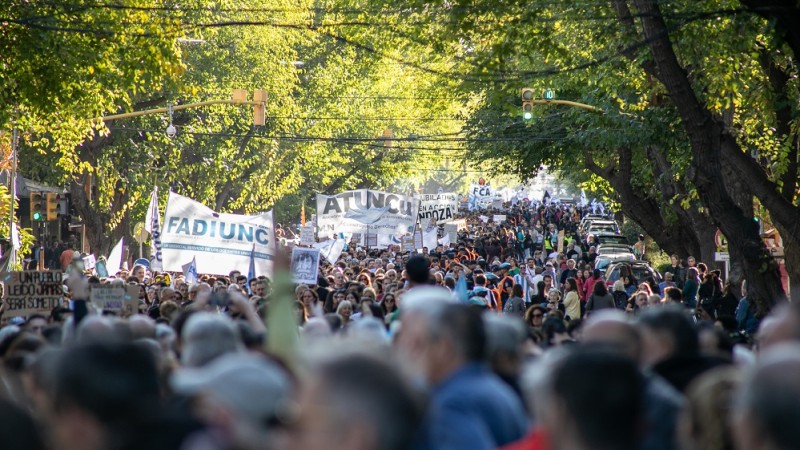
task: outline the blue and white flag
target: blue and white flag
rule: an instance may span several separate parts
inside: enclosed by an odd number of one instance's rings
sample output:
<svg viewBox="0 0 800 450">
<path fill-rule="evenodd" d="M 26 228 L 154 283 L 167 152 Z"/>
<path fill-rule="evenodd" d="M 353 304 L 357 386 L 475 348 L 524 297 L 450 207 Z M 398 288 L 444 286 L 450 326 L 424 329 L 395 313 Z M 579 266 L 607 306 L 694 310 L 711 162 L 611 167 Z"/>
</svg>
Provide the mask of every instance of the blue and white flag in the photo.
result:
<svg viewBox="0 0 800 450">
<path fill-rule="evenodd" d="M 198 280 L 197 266 L 196 261 L 196 257 L 193 257 L 192 261 L 182 266 L 184 276 L 186 283 L 191 284 L 196 284 Z"/>
<path fill-rule="evenodd" d="M 160 215 L 158 203 L 158 199 L 157 186 L 155 186 L 152 193 L 146 216 L 145 225 L 145 230 L 151 234 L 151 243 L 150 272 L 159 272 L 163 271 L 163 262 L 161 238 Z"/>
<path fill-rule="evenodd" d="M 588 204 L 589 203 L 585 193 L 585 190 L 582 189 L 581 192 L 579 205 L 583 208 L 585 208 Z"/>
<path fill-rule="evenodd" d="M 250 280 L 256 278 L 255 259 L 255 243 L 251 251 L 248 272 L 248 285 Z"/>
</svg>

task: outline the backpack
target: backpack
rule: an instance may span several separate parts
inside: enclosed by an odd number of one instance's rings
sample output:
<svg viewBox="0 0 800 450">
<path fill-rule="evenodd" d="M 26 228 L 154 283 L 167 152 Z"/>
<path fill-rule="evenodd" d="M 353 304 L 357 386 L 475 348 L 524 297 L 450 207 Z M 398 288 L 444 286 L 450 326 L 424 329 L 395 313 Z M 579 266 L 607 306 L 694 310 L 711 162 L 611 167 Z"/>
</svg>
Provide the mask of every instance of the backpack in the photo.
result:
<svg viewBox="0 0 800 450">
<path fill-rule="evenodd" d="M 616 309 L 625 309 L 627 304 L 628 298 L 627 293 L 623 291 L 613 291 L 612 296 L 614 301 L 614 305 Z"/>
</svg>

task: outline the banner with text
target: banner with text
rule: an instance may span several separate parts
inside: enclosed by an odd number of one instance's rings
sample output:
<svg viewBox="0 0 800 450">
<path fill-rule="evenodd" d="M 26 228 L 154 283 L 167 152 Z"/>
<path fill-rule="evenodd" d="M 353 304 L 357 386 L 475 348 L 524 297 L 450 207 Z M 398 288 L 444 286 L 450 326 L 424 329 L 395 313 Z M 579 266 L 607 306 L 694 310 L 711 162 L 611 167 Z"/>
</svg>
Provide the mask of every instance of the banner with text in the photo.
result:
<svg viewBox="0 0 800 450">
<path fill-rule="evenodd" d="M 161 238 L 163 265 L 165 271 L 181 272 L 184 264 L 196 257 L 197 272 L 203 274 L 228 274 L 231 270 L 247 271 L 250 266 L 251 253 L 254 254 L 256 276 L 266 275 L 271 276 L 275 251 L 273 218 L 272 211 L 253 216 L 218 213 L 198 202 L 171 192 L 166 209 Z"/>
<path fill-rule="evenodd" d="M 413 233 L 415 229 L 419 207 L 419 200 L 413 197 L 373 190 L 362 189 L 340 193 L 334 196 L 317 195 L 317 220 L 318 234 L 321 238 L 330 236 L 336 233 L 359 233 L 403 235 Z"/>
<path fill-rule="evenodd" d="M 61 299 L 63 295 L 62 273 L 58 271 L 25 271 L 21 272 L 9 272 L 3 276 L 3 299 L 7 306 L 5 313 L 6 317 L 23 316 L 38 313 L 49 315 L 52 309 L 61 305 Z"/>
<path fill-rule="evenodd" d="M 458 194 L 454 193 L 442 193 L 438 194 L 423 194 L 420 199 L 421 201 L 419 211 L 419 222 L 426 225 L 432 218 L 439 225 L 454 219 L 457 214 L 459 201 Z"/>
<path fill-rule="evenodd" d="M 470 188 L 469 193 L 469 203 L 470 210 L 479 209 L 484 209 L 491 206 L 494 195 L 493 189 L 489 186 L 477 184 L 473 184 Z"/>
<path fill-rule="evenodd" d="M 140 287 L 136 285 L 131 286 L 122 284 L 99 284 L 91 287 L 90 298 L 92 304 L 104 311 L 114 311 L 126 316 L 134 314 L 138 312 L 139 296 Z"/>
</svg>

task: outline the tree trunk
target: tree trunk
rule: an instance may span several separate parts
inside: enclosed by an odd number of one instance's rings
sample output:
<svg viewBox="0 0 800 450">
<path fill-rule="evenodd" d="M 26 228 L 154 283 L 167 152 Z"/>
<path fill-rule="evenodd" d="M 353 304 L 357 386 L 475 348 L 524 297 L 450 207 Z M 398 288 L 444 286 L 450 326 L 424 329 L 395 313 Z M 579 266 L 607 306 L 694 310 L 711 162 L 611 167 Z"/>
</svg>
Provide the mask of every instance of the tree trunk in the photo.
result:
<svg viewBox="0 0 800 450">
<path fill-rule="evenodd" d="M 776 266 L 764 246 L 759 234 L 756 222 L 737 205 L 726 190 L 721 165 L 721 151 L 723 139 L 728 139 L 723 124 L 712 116 L 696 97 L 686 73 L 679 63 L 658 5 L 657 0 L 634 0 L 641 18 L 643 32 L 656 64 L 659 78 L 669 93 L 679 113 L 690 141 L 692 152 L 692 179 L 704 204 L 719 223 L 720 228 L 728 239 L 731 258 L 742 258 L 744 271 L 748 284 L 748 298 L 754 301 L 761 316 L 767 314 L 776 303 L 785 299 Z"/>
<path fill-rule="evenodd" d="M 657 244 L 661 249 L 671 254 L 676 254 L 681 258 L 685 258 L 691 255 L 697 255 L 701 253 L 701 246 L 692 226 L 685 221 L 669 222 L 663 217 L 661 206 L 653 199 L 648 197 L 645 193 L 635 190 L 631 182 L 632 168 L 632 150 L 627 147 L 621 147 L 617 149 L 619 163 L 614 166 L 613 161 L 606 167 L 602 167 L 597 164 L 589 151 L 584 152 L 584 165 L 588 170 L 609 182 L 619 196 L 623 214 L 629 217 L 641 227 Z"/>
</svg>

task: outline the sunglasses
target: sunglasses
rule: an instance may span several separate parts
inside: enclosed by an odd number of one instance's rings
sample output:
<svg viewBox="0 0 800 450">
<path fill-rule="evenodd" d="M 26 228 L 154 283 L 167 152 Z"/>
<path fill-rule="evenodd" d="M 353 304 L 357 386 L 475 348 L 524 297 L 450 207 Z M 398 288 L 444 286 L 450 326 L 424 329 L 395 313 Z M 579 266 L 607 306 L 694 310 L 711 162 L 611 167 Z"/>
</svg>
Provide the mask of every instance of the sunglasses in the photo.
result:
<svg viewBox="0 0 800 450">
<path fill-rule="evenodd" d="M 539 318 L 544 317 L 544 315 L 540 313 L 535 313 L 531 316 L 535 318 Z"/>
</svg>

